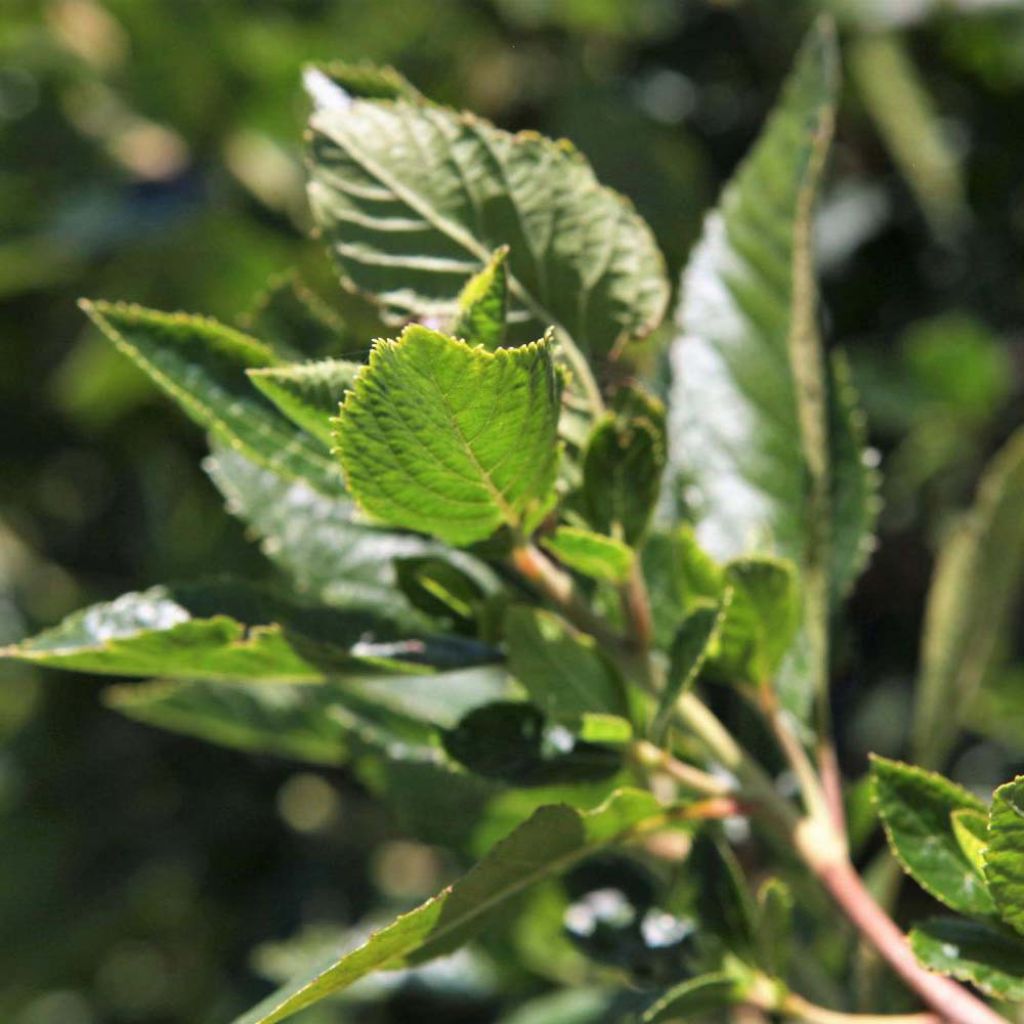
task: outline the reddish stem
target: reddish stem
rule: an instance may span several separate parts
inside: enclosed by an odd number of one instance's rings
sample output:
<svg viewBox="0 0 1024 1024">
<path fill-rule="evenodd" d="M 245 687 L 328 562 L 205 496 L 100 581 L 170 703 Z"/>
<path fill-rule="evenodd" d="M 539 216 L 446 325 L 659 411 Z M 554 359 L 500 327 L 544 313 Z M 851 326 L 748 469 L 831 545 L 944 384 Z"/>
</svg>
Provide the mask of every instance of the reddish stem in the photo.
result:
<svg viewBox="0 0 1024 1024">
<path fill-rule="evenodd" d="M 859 930 L 876 948 L 889 965 L 922 1000 L 939 1014 L 940 1018 L 953 1024 L 1006 1024 L 1006 1020 L 957 983 L 943 976 L 929 972 L 919 964 L 902 932 L 877 904 L 852 866 L 843 858 L 817 865 L 812 863 L 818 876 L 835 901 Z"/>
</svg>

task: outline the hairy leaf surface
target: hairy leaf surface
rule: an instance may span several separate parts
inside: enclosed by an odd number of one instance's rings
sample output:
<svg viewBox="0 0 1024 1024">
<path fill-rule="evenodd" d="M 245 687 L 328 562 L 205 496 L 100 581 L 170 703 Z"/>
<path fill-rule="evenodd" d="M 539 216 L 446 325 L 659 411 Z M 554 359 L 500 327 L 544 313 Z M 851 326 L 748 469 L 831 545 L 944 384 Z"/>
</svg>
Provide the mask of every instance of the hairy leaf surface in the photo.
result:
<svg viewBox="0 0 1024 1024">
<path fill-rule="evenodd" d="M 343 492 L 342 477 L 330 455 L 303 433 L 285 420 L 252 388 L 245 371 L 279 365 L 279 361 L 268 345 L 203 317 L 153 312 L 131 304 L 83 303 L 83 308 L 114 345 L 135 363 L 194 420 L 224 443 L 285 477 L 302 480 L 329 494 Z"/>
<path fill-rule="evenodd" d="M 984 874 L 1001 918 L 1019 932 L 1024 934 L 1024 776 L 1019 776 L 1014 780 L 995 789 L 989 815 L 988 841 L 984 856 Z M 1020 970 L 1024 974 L 1024 963 Z"/>
<path fill-rule="evenodd" d="M 518 528 L 549 501 L 554 482 L 558 457 L 557 433 L 559 393 L 548 340 L 491 353 L 414 324 L 396 341 L 377 341 L 368 365 L 359 375 L 335 423 L 335 439 L 350 490 L 367 511 L 385 523 L 436 535 L 447 542 L 464 545 L 487 538 L 503 525 Z"/>
<path fill-rule="evenodd" d="M 588 164 L 569 144 L 553 142 L 533 133 L 509 134 L 474 116 L 404 99 L 382 102 L 355 100 L 345 105 L 316 111 L 311 120 L 309 195 L 313 214 L 344 275 L 363 290 L 379 296 L 399 320 L 425 313 L 450 316 L 466 278 L 486 264 L 495 248 L 508 244 L 509 340 L 515 344 L 534 338 L 553 324 L 585 353 L 606 356 L 622 338 L 648 333 L 662 318 L 668 295 L 663 262 L 649 230 L 627 201 L 598 184 Z"/>
</svg>

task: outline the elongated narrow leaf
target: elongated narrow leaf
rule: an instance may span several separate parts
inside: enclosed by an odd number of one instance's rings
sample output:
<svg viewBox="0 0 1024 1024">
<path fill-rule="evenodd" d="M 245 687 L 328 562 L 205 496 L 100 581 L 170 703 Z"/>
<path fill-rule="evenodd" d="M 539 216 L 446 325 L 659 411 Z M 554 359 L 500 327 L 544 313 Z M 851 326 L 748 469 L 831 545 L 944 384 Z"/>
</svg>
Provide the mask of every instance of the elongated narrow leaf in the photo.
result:
<svg viewBox="0 0 1024 1024">
<path fill-rule="evenodd" d="M 114 345 L 147 373 L 192 418 L 224 443 L 284 476 L 302 480 L 332 495 L 343 492 L 342 477 L 330 455 L 301 431 L 285 420 L 253 389 L 246 376 L 246 370 L 277 365 L 279 361 L 269 346 L 203 317 L 153 312 L 134 305 L 83 302 L 83 308 Z"/>
<path fill-rule="evenodd" d="M 920 768 L 875 756 L 871 768 L 875 801 L 892 851 L 903 867 L 923 889 L 951 909 L 968 914 L 990 915 L 996 908 L 984 879 L 961 849 L 951 818 L 952 813 L 962 809 L 985 812 L 985 805 L 968 791 L 937 774 Z"/>
<path fill-rule="evenodd" d="M 664 812 L 650 794 L 632 790 L 620 790 L 593 812 L 582 813 L 562 804 L 543 807 L 496 846 L 459 882 L 372 936 L 363 946 L 308 976 L 287 985 L 239 1019 L 235 1024 L 275 1024 L 375 970 L 401 967 L 452 952 L 484 926 L 492 912 L 539 881 L 568 869 L 583 857 L 609 843 L 625 837 L 648 821 L 658 820 Z"/>
<path fill-rule="evenodd" d="M 548 340 L 492 353 L 413 324 L 395 341 L 376 342 L 368 365 L 359 375 L 336 422 L 335 438 L 350 490 L 368 512 L 388 524 L 433 534 L 448 542 L 464 545 L 486 538 L 504 524 L 516 528 L 545 505 L 552 493 L 558 457 L 557 432 L 559 393 Z"/>
<path fill-rule="evenodd" d="M 345 611 L 302 607 L 255 588 L 226 581 L 204 584 L 155 587 L 87 608 L 68 617 L 62 624 L 20 644 L 0 650 L 2 656 L 55 668 L 112 675 L 163 675 L 168 677 L 214 680 L 228 679 L 291 682 L 317 682 L 332 674 L 350 672 L 363 661 L 354 651 L 363 651 L 366 658 L 400 656 L 404 649 L 395 643 L 403 634 L 394 621 L 360 610 Z"/>
<path fill-rule="evenodd" d="M 838 79 L 834 29 L 824 20 L 809 35 L 775 110 L 757 144 L 724 191 L 718 209 L 709 217 L 683 277 L 677 320 L 680 332 L 669 353 L 672 366 L 670 456 L 673 478 L 696 523 L 699 541 L 719 560 L 760 551 L 793 559 L 804 578 L 805 629 L 796 638 L 793 669 L 781 690 L 789 710 L 805 718 L 814 692 L 824 687 L 827 670 L 826 618 L 830 598 L 844 594 L 862 566 L 876 504 L 867 484 L 849 389 L 828 378 L 817 328 L 816 291 L 811 247 L 813 206 L 832 130 Z"/>
<path fill-rule="evenodd" d="M 626 709 L 623 685 L 614 668 L 599 651 L 591 638 L 578 633 L 557 615 L 538 609 L 515 605 L 506 615 L 505 629 L 509 668 L 514 677 L 522 684 L 536 704 L 553 718 L 573 721 L 589 711 L 623 716 Z"/>
<path fill-rule="evenodd" d="M 150 725 L 202 739 L 212 743 L 249 753 L 272 754 L 317 764 L 338 765 L 345 763 L 349 756 L 348 731 L 340 719 L 328 713 L 333 696 L 326 687 L 304 687 L 233 683 L 160 680 L 145 684 L 113 686 L 104 691 L 104 700 L 111 707 L 129 717 Z"/>
<path fill-rule="evenodd" d="M 868 563 L 875 546 L 875 531 L 881 506 L 879 473 L 868 453 L 866 418 L 853 383 L 847 361 L 843 353 L 834 351 L 830 365 L 829 416 L 830 470 L 830 505 L 833 527 L 830 539 L 831 577 L 830 582 L 833 600 L 838 601 L 845 597 Z"/>
<path fill-rule="evenodd" d="M 484 266 L 496 248 L 508 244 L 509 342 L 527 342 L 554 324 L 584 353 L 605 356 L 625 337 L 647 334 L 661 320 L 669 293 L 663 262 L 649 230 L 627 201 L 597 183 L 588 164 L 569 144 L 552 142 L 533 133 L 508 134 L 473 116 L 407 100 L 380 102 L 358 100 L 316 111 L 311 120 L 309 197 L 315 218 L 344 275 L 363 290 L 379 296 L 399 320 L 428 313 L 449 317 L 466 279 Z"/>
<path fill-rule="evenodd" d="M 997 788 L 994 794 L 989 816 L 987 847 L 984 853 L 984 874 L 1001 919 L 1024 935 L 1024 776 L 1019 776 L 1015 780 Z M 1024 963 L 1020 971 L 1024 975 Z"/>
<path fill-rule="evenodd" d="M 331 419 L 336 416 L 346 393 L 351 387 L 363 364 L 334 359 L 315 362 L 248 370 L 250 381 L 295 424 L 318 440 L 329 450 L 332 445 Z"/>
<path fill-rule="evenodd" d="M 687 615 L 674 638 L 670 652 L 669 668 L 664 687 L 659 699 L 656 727 L 659 733 L 663 730 L 680 695 L 695 685 L 701 669 L 720 636 L 732 595 L 731 590 L 721 604 L 698 607 Z"/>
<path fill-rule="evenodd" d="M 505 339 L 508 310 L 508 283 L 507 268 L 508 246 L 497 249 L 482 271 L 473 276 L 460 293 L 458 304 L 458 312 L 452 327 L 452 334 L 474 345 L 480 345 L 492 351 L 501 346 Z"/>
<path fill-rule="evenodd" d="M 921 653 L 920 677 L 913 726 L 913 741 L 916 760 L 935 765 L 945 757 L 992 663 L 1019 593 L 1024 564 L 1024 429 L 1017 432 L 991 463 L 980 485 L 974 507 L 949 540 L 945 541 L 937 563 L 928 599 Z"/>
<path fill-rule="evenodd" d="M 675 471 L 699 491 L 697 538 L 718 558 L 734 557 L 754 549 L 773 551 L 804 564 L 808 552 L 807 511 L 811 484 L 802 419 L 802 377 L 817 370 L 795 361 L 806 356 L 791 344 L 802 323 L 813 319 L 814 285 L 807 256 L 811 207 L 832 125 L 837 87 L 837 60 L 832 30 L 820 25 L 808 39 L 772 116 L 755 147 L 725 189 L 717 210 L 710 215 L 684 274 L 677 318 L 681 333 L 671 350 L 673 373 L 670 434 Z M 826 389 L 820 378 L 812 384 L 821 395 Z"/>
<path fill-rule="evenodd" d="M 971 984 L 990 996 L 1016 1003 L 1024 1000 L 1024 943 L 1011 931 L 986 922 L 957 918 L 934 918 L 916 927 L 910 933 L 911 948 L 923 965 L 932 970 Z"/>
<path fill-rule="evenodd" d="M 567 567 L 586 576 L 612 583 L 622 583 L 628 578 L 634 563 L 634 554 L 625 544 L 614 539 L 579 528 L 563 526 L 558 528 L 554 534 L 543 541 L 543 546 L 553 554 Z"/>
<path fill-rule="evenodd" d="M 757 895 L 757 913 L 755 933 L 759 963 L 771 977 L 784 978 L 791 960 L 794 899 L 791 889 L 782 880 L 774 877 L 767 880 L 759 889 Z"/>
</svg>

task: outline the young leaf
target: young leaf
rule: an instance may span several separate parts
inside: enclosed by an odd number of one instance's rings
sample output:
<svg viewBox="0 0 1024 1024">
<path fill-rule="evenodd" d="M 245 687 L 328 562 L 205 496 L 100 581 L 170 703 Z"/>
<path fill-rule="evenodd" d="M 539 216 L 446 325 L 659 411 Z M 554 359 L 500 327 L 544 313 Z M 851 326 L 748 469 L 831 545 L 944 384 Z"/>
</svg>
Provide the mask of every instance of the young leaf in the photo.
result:
<svg viewBox="0 0 1024 1024">
<path fill-rule="evenodd" d="M 349 103 L 352 99 L 406 100 L 412 102 L 424 102 L 425 98 L 398 70 L 391 66 L 376 65 L 366 62 L 332 61 L 328 63 L 307 67 L 304 72 L 304 84 L 317 106 L 331 105 L 319 103 L 320 96 L 315 85 L 310 80 L 311 73 L 322 75 L 348 98 Z"/>
<path fill-rule="evenodd" d="M 82 302 L 83 309 L 116 347 L 133 361 L 193 419 L 224 443 L 285 477 L 302 480 L 330 495 L 343 493 L 342 477 L 336 464 L 322 448 L 278 415 L 251 387 L 245 371 L 278 365 L 280 361 L 266 345 L 206 318 L 149 311 L 132 305 Z"/>
<path fill-rule="evenodd" d="M 954 831 L 951 814 L 962 809 L 984 813 L 985 805 L 966 790 L 935 773 L 874 755 L 871 768 L 875 801 L 891 848 L 898 861 L 922 888 L 949 908 L 965 914 L 991 915 L 995 912 L 995 905 L 983 878 L 965 855 Z"/>
<path fill-rule="evenodd" d="M 553 613 L 524 606 L 513 606 L 506 615 L 505 630 L 509 668 L 512 674 L 524 687 L 534 702 L 555 720 L 574 721 L 587 712 L 607 713 L 621 716 L 626 714 L 625 696 L 621 680 L 613 667 L 600 652 L 591 638 L 576 632 L 563 620 Z"/>
<path fill-rule="evenodd" d="M 552 142 L 533 133 L 510 135 L 475 117 L 416 102 L 356 101 L 314 112 L 311 121 L 309 198 L 315 219 L 343 274 L 360 289 L 379 296 L 398 321 L 425 314 L 450 315 L 465 279 L 486 264 L 497 247 L 508 244 L 509 342 L 514 345 L 535 337 L 552 324 L 583 353 L 606 356 L 622 338 L 647 334 L 662 318 L 669 293 L 662 259 L 649 229 L 624 199 L 598 184 L 588 164 L 569 144 Z"/>
<path fill-rule="evenodd" d="M 668 1024 L 689 1019 L 691 1014 L 702 1014 L 729 1006 L 737 1000 L 739 994 L 735 980 L 727 973 L 710 973 L 688 979 L 675 986 L 645 1011 L 641 1018 L 641 1024 Z"/>
<path fill-rule="evenodd" d="M 749 557 L 732 561 L 725 567 L 724 580 L 732 595 L 721 628 L 721 644 L 715 670 L 729 681 L 757 686 L 770 686 L 800 626 L 800 598 L 795 569 L 792 564 L 778 559 Z"/>
<path fill-rule="evenodd" d="M 465 877 L 435 897 L 371 936 L 361 947 L 280 989 L 238 1020 L 234 1024 L 275 1024 L 375 970 L 398 968 L 452 952 L 485 926 L 492 912 L 539 881 L 565 870 L 603 846 L 628 836 L 647 821 L 658 821 L 665 812 L 650 794 L 634 790 L 618 790 L 605 804 L 586 814 L 561 804 L 543 807 L 496 846 Z"/>
<path fill-rule="evenodd" d="M 670 652 L 669 668 L 664 687 L 660 696 L 655 723 L 655 734 L 662 735 L 676 702 L 682 693 L 693 687 L 708 656 L 720 636 L 732 594 L 731 590 L 718 606 L 704 606 L 696 608 L 684 619 L 673 641 Z"/>
<path fill-rule="evenodd" d="M 780 879 L 773 877 L 762 884 L 757 893 L 757 910 L 755 933 L 759 963 L 771 977 L 785 978 L 791 954 L 794 899 L 791 889 Z"/>
<path fill-rule="evenodd" d="M 361 661 L 352 651 L 392 650 L 393 645 L 375 649 L 374 641 L 390 642 L 400 636 L 395 623 L 365 611 L 304 608 L 252 587 L 222 581 L 204 584 L 155 587 L 87 608 L 68 617 L 58 626 L 20 644 L 0 649 L 0 655 L 52 668 L 115 675 L 155 675 L 206 680 L 260 680 L 270 682 L 315 682 L 331 674 L 351 672 Z"/>
<path fill-rule="evenodd" d="M 1024 568 L 1024 429 L 1018 431 L 995 457 L 983 477 L 974 506 L 940 551 L 928 599 L 922 642 L 920 676 L 913 725 L 913 746 L 915 758 L 925 764 L 937 764 L 946 756 L 966 714 L 994 660 L 999 641 L 1018 596 Z"/>
<path fill-rule="evenodd" d="M 912 949 L 921 963 L 929 969 L 971 984 L 989 996 L 1014 1002 L 1024 1001 L 1024 943 L 1012 932 L 987 922 L 957 918 L 933 918 L 914 928 L 909 935 Z"/>
<path fill-rule="evenodd" d="M 984 874 L 1000 917 L 1020 933 L 1024 934 L 1024 776 L 1019 777 L 995 789 L 989 815 L 988 844 L 984 854 Z M 1020 969 L 1024 974 L 1024 963 Z"/>
<path fill-rule="evenodd" d="M 352 386 L 356 375 L 362 368 L 362 364 L 333 359 L 314 362 L 247 370 L 250 381 L 295 424 L 318 440 L 329 450 L 332 445 L 331 419 L 336 416 L 346 393 Z"/>
<path fill-rule="evenodd" d="M 951 812 L 950 818 L 954 834 L 964 855 L 978 874 L 984 877 L 984 856 L 988 841 L 988 820 L 985 814 L 979 811 L 962 808 Z"/>
<path fill-rule="evenodd" d="M 551 497 L 557 466 L 557 428 L 559 396 L 548 339 L 492 353 L 413 324 L 395 341 L 378 341 L 335 422 L 335 438 L 349 488 L 366 511 L 389 524 L 433 534 L 450 543 L 465 545 L 487 538 L 503 525 L 518 528 Z"/>
<path fill-rule="evenodd" d="M 493 351 L 504 343 L 508 308 L 508 285 L 506 264 L 509 250 L 507 246 L 502 246 L 494 252 L 485 267 L 470 279 L 459 295 L 457 313 L 451 332 L 454 336 Z"/>
<path fill-rule="evenodd" d="M 542 542 L 544 547 L 569 568 L 586 576 L 611 583 L 622 583 L 628 578 L 634 563 L 634 554 L 626 545 L 609 537 L 579 528 L 562 526 Z"/>
<path fill-rule="evenodd" d="M 211 454 L 202 465 L 224 497 L 229 511 L 246 522 L 261 540 L 264 554 L 288 573 L 299 589 L 329 604 L 345 606 L 365 605 L 386 610 L 410 609 L 396 586 L 395 560 L 445 552 L 443 547 L 425 538 L 383 530 L 355 519 L 355 507 L 348 498 L 324 496 L 300 481 L 288 480 L 214 441 Z"/>
<path fill-rule="evenodd" d="M 644 536 L 657 501 L 666 455 L 664 408 L 657 399 L 624 389 L 623 407 L 602 417 L 595 426 L 588 440 L 583 459 L 583 499 L 588 520 L 595 529 L 614 536 L 620 535 L 630 546 L 637 546 Z"/>
<path fill-rule="evenodd" d="M 690 527 L 684 525 L 666 533 L 655 531 L 649 536 L 642 549 L 642 563 L 650 594 L 656 639 L 659 647 L 666 648 L 670 646 L 684 615 L 700 604 L 719 603 L 725 590 L 723 569 L 700 548 Z"/>
</svg>

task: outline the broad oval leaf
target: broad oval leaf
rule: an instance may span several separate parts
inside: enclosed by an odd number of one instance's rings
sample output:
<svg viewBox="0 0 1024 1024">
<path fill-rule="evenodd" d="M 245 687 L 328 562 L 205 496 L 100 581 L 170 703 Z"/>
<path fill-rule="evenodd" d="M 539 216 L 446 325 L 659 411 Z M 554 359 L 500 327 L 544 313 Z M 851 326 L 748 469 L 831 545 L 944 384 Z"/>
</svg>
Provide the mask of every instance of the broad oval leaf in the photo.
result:
<svg viewBox="0 0 1024 1024">
<path fill-rule="evenodd" d="M 492 912 L 533 885 L 554 874 L 563 872 L 587 855 L 612 842 L 626 838 L 647 822 L 663 820 L 664 810 L 650 794 L 634 790 L 618 790 L 601 806 L 585 814 L 564 805 L 545 805 L 494 847 L 471 871 L 451 887 L 371 936 L 360 948 L 279 990 L 240 1018 L 234 1024 L 275 1024 L 375 970 L 398 968 L 452 952 L 485 926 Z"/>
<path fill-rule="evenodd" d="M 1014 1002 L 1024 1001 L 1024 943 L 1012 932 L 986 922 L 959 918 L 935 918 L 915 927 L 909 936 L 912 949 L 921 963 L 929 969 L 971 984 L 989 996 Z"/>
<path fill-rule="evenodd" d="M 368 366 L 359 374 L 335 424 L 335 439 L 349 488 L 365 510 L 386 523 L 436 535 L 449 543 L 465 545 L 490 537 L 503 524 L 517 529 L 550 499 L 557 469 L 559 392 L 548 339 L 515 348 L 488 352 L 419 325 L 410 325 L 397 340 L 376 341 Z"/>
<path fill-rule="evenodd" d="M 937 774 L 917 767 L 873 755 L 871 769 L 874 797 L 890 847 L 900 864 L 923 889 L 951 909 L 968 914 L 992 915 L 996 908 L 985 882 L 961 848 L 950 815 L 960 809 L 985 812 L 985 805 L 968 791 Z"/>
<path fill-rule="evenodd" d="M 328 677 L 406 663 L 419 664 L 437 657 L 443 662 L 454 656 L 457 664 L 467 652 L 473 660 L 493 660 L 481 646 L 450 638 L 434 642 L 421 639 L 400 620 L 361 609 L 333 609 L 302 606 L 262 589 L 225 580 L 211 583 L 153 587 L 78 611 L 56 627 L 13 646 L 0 649 L 0 655 L 53 668 L 127 676 L 157 675 L 204 680 L 260 680 L 268 682 L 318 682 Z"/>
<path fill-rule="evenodd" d="M 989 814 L 988 843 L 984 855 L 984 873 L 1001 919 L 1019 932 L 1024 934 L 1024 776 L 1019 776 L 1014 780 L 995 789 Z"/>
<path fill-rule="evenodd" d="M 344 493 L 342 477 L 329 453 L 284 418 L 253 389 L 246 375 L 247 370 L 280 365 L 278 357 L 263 343 L 203 317 L 155 312 L 134 305 L 84 301 L 81 305 L 103 333 L 194 420 L 226 444 L 287 478 L 303 480 L 328 494 Z"/>
<path fill-rule="evenodd" d="M 669 292 L 662 258 L 649 229 L 628 202 L 597 182 L 589 165 L 568 143 L 551 141 L 533 133 L 509 134 L 474 116 L 406 100 L 383 102 L 359 100 L 314 112 L 311 121 L 309 197 L 314 216 L 344 275 L 362 290 L 378 295 L 399 321 L 424 314 L 450 316 L 465 279 L 486 264 L 495 248 L 508 244 L 509 342 L 517 345 L 556 325 L 584 353 L 604 357 L 623 339 L 649 333 L 662 319 Z"/>
</svg>

